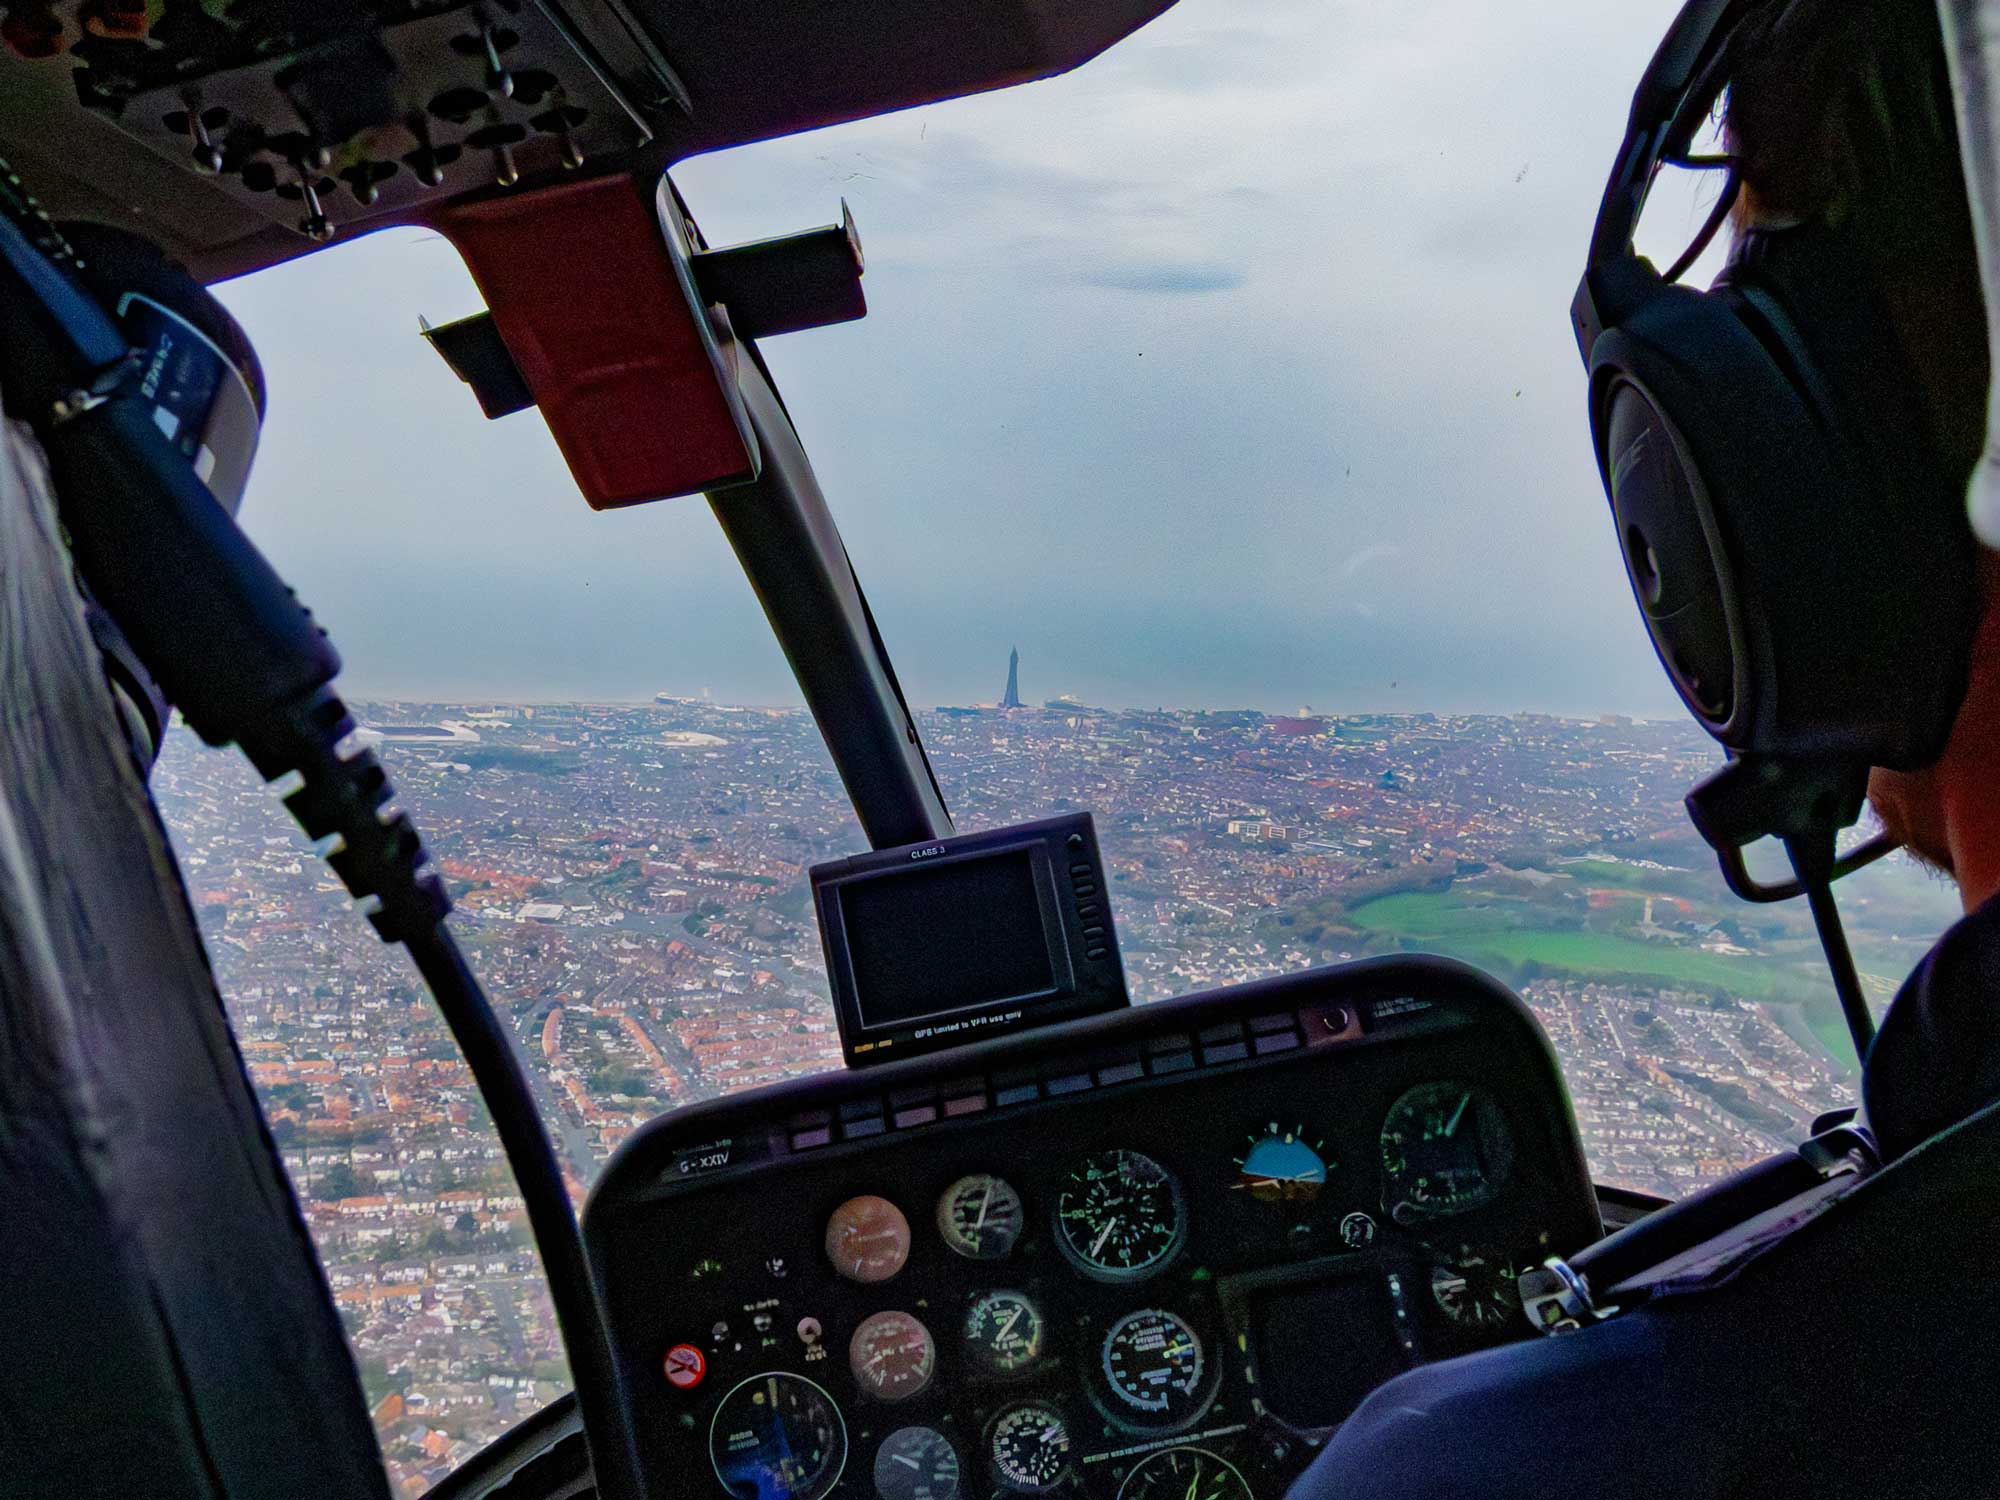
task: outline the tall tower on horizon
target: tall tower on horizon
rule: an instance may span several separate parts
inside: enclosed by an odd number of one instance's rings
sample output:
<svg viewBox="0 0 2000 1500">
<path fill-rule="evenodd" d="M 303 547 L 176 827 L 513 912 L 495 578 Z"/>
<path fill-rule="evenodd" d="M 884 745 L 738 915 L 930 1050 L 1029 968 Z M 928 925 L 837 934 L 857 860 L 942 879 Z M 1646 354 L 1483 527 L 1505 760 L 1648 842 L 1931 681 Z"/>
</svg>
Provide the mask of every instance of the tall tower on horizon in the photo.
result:
<svg viewBox="0 0 2000 1500">
<path fill-rule="evenodd" d="M 1018 690 L 1018 667 L 1019 659 L 1018 648 L 1013 648 L 1010 652 L 1007 682 L 1005 692 L 1000 704 L 1003 709 L 1017 709 L 1023 707 Z"/>
</svg>

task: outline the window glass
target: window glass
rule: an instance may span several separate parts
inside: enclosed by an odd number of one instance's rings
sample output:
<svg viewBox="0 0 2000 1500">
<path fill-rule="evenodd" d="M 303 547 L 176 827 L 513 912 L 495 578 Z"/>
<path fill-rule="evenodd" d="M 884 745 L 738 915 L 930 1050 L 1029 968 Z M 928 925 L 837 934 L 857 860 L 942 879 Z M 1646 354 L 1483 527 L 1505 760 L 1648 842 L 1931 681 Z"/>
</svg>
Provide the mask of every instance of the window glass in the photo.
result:
<svg viewBox="0 0 2000 1500">
<path fill-rule="evenodd" d="M 1494 971 L 1528 998 L 1562 1058 L 1598 1179 L 1678 1195 L 1770 1151 L 1854 1096 L 1855 1067 L 1804 911 L 1730 899 L 1679 805 L 1719 755 L 1681 716 L 1631 607 L 1581 417 L 1581 373 L 1564 315 L 1631 89 L 1675 5 L 1203 6 L 1191 0 L 1075 76 L 684 163 L 676 179 L 715 245 L 826 223 L 849 200 L 868 248 L 867 320 L 770 341 L 765 351 L 817 466 L 962 831 L 1085 808 L 1097 816 L 1133 995 L 1140 1001 L 1385 951 L 1444 951 Z M 517 1037 L 577 1193 L 638 1124 L 672 1106 L 840 1065 L 805 872 L 864 841 L 736 561 L 699 499 L 590 514 L 534 412 L 490 424 L 415 330 L 479 308 L 457 254 L 438 236 L 401 229 L 343 244 L 220 289 L 261 351 L 272 404 L 243 519 L 347 654 L 346 688 L 456 894 L 456 929 Z M 564 1383 L 540 1274 L 495 1137 L 443 1028 L 399 952 L 380 946 L 240 759 L 176 734 L 156 778 L 232 1014 L 347 1322 L 399 1493 L 416 1494 Z M 1868 990 L 1882 1002 L 1955 911 L 1948 890 L 1896 859 L 1841 887 Z M 1701 223 L 1704 185 L 1667 207 L 1667 239 Z"/>
</svg>

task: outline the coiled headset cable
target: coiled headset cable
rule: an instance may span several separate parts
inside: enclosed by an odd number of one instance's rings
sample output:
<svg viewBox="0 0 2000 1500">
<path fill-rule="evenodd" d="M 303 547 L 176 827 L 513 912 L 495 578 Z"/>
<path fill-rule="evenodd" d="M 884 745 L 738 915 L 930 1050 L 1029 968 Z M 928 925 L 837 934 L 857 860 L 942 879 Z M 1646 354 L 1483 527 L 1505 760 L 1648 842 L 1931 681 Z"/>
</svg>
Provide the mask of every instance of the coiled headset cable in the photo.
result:
<svg viewBox="0 0 2000 1500">
<path fill-rule="evenodd" d="M 341 661 L 325 633 L 166 436 L 143 386 L 146 370 L 114 318 L 61 261 L 67 247 L 0 165 L 0 258 L 0 386 L 10 412 L 30 422 L 47 453 L 60 517 L 79 573 L 187 724 L 212 746 L 238 745 L 266 781 L 282 783 L 283 801 L 385 941 L 405 946 L 453 1034 L 496 1126 L 541 1257 L 580 1404 L 600 1494 L 631 1495 L 630 1468 L 608 1406 L 616 1397 L 613 1363 L 568 1192 L 521 1062 L 445 921 L 452 904 L 407 814 L 394 804 L 389 777 L 371 750 L 354 745 L 354 722 L 332 685 Z"/>
</svg>

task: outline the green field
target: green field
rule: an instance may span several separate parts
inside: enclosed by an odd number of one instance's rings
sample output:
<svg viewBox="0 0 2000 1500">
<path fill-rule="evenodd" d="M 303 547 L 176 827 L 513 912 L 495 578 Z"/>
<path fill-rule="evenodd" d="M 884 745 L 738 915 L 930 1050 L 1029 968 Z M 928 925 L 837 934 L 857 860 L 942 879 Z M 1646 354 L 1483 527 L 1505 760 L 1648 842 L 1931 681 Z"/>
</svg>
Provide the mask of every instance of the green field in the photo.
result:
<svg viewBox="0 0 2000 1500">
<path fill-rule="evenodd" d="M 1854 1065 L 1854 1047 L 1844 1016 L 1837 1002 L 1830 1001 L 1823 1004 L 1800 1007 L 1800 1020 L 1828 1056 L 1852 1073 Z"/>
<path fill-rule="evenodd" d="M 1586 977 L 1633 976 L 1671 984 L 1723 988 L 1745 998 L 1762 999 L 1799 990 L 1801 983 L 1782 966 L 1749 958 L 1715 954 L 1693 948 L 1579 929 L 1554 929 L 1537 925 L 1538 907 L 1528 902 L 1479 900 L 1453 892 L 1433 893 L 1405 892 L 1375 899 L 1348 910 L 1345 920 L 1363 931 L 1432 949 L 1490 967 L 1513 969 L 1529 963 Z"/>
<path fill-rule="evenodd" d="M 1681 889 L 1691 878 L 1687 871 L 1646 869 L 1612 860 L 1586 859 L 1556 863 L 1548 867 L 1551 873 L 1570 876 L 1581 884 L 1589 886 L 1626 888 L 1649 893 L 1683 894 Z"/>
</svg>

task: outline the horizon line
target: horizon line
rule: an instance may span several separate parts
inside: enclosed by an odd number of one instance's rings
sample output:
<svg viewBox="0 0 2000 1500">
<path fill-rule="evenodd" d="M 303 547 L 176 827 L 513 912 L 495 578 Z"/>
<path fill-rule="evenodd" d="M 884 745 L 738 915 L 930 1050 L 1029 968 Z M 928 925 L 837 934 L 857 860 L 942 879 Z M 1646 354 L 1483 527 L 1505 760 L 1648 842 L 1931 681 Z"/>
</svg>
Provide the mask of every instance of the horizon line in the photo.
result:
<svg viewBox="0 0 2000 1500">
<path fill-rule="evenodd" d="M 1111 714 L 1175 713 L 1180 714 L 1255 714 L 1267 719 L 1316 719 L 1330 721 L 1359 718 L 1548 719 L 1585 724 L 1621 721 L 1636 725 L 1684 724 L 1691 729 L 1698 727 L 1679 715 L 1654 716 L 1613 710 L 1570 712 L 1522 707 L 1511 710 L 1471 710 L 1406 707 L 1390 709 L 1362 708 L 1276 712 L 1244 704 L 1168 704 L 1112 706 L 1074 700 L 1055 707 L 1057 699 L 1011 709 L 990 703 L 938 704 L 910 709 L 914 713 L 1061 713 L 1069 709 Z M 491 695 L 418 695 L 351 692 L 345 696 L 349 704 L 540 708 L 547 707 L 655 708 L 673 705 L 811 716 L 809 707 L 801 702 L 755 702 L 659 693 L 646 697 L 510 697 Z"/>
</svg>

